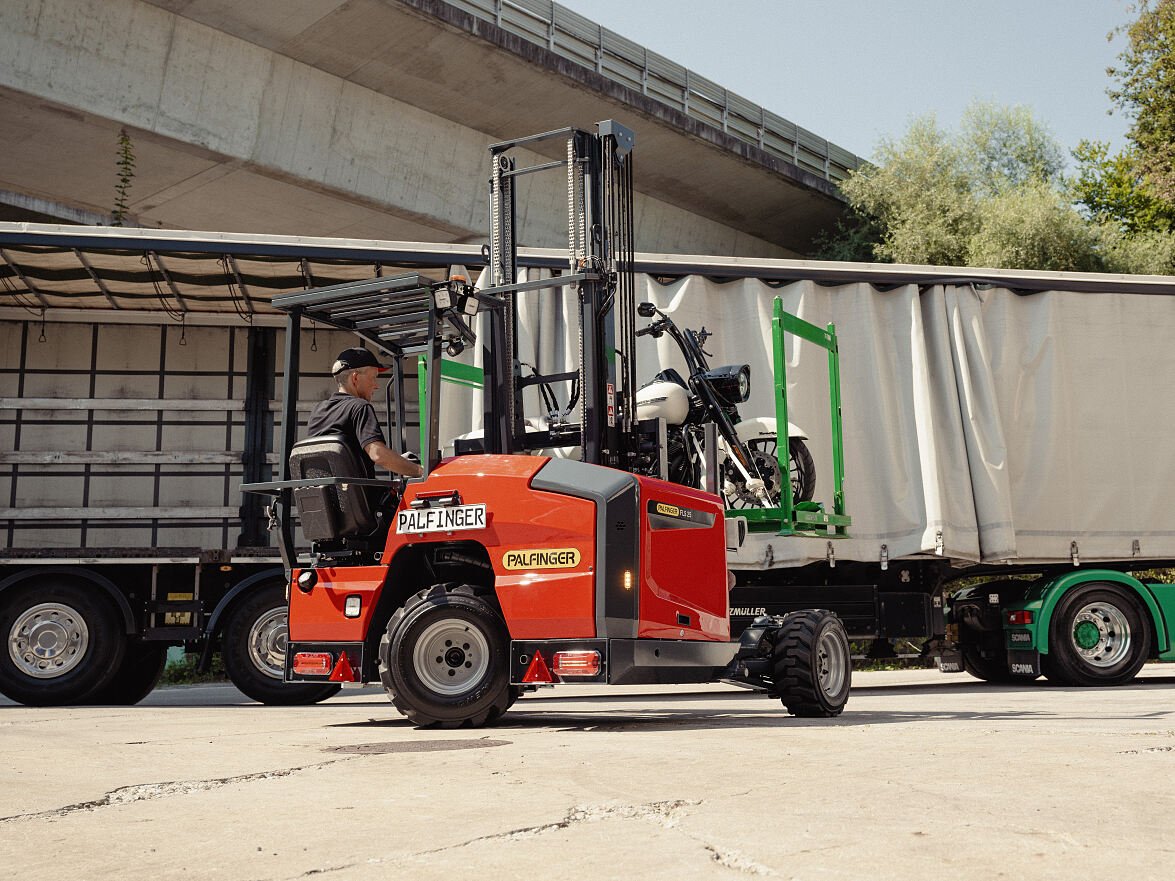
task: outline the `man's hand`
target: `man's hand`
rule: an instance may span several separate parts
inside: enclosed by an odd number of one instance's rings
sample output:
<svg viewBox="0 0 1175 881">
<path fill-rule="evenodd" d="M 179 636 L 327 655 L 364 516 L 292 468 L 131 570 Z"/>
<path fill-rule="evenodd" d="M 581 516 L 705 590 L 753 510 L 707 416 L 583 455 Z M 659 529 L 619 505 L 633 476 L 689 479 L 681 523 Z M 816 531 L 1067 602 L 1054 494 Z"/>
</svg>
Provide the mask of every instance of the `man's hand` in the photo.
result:
<svg viewBox="0 0 1175 881">
<path fill-rule="evenodd" d="M 423 468 L 417 463 L 393 451 L 381 442 L 375 441 L 365 446 L 366 452 L 374 463 L 392 472 L 410 477 L 422 477 L 424 473 Z"/>
</svg>

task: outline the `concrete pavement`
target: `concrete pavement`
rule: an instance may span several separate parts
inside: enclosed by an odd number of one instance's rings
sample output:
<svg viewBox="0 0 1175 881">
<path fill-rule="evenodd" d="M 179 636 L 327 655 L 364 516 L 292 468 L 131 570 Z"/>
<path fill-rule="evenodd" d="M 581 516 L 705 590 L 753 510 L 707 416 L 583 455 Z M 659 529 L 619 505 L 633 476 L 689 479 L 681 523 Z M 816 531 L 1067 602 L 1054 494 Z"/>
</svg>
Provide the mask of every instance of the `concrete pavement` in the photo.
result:
<svg viewBox="0 0 1175 881">
<path fill-rule="evenodd" d="M 617 689 L 561 687 L 526 696 L 494 727 L 472 731 L 415 730 L 375 689 L 347 691 L 320 706 L 279 709 L 249 703 L 229 685 L 163 688 L 134 708 L 0 708 L 0 863 L 7 877 L 156 879 L 165 878 L 290 879 L 321 875 L 329 879 L 422 878 L 903 878 L 1160 878 L 1175 870 L 1175 840 L 1169 820 L 1175 765 L 1175 669 L 1151 665 L 1137 683 L 1120 689 L 1080 690 L 1037 685 L 995 687 L 935 672 L 857 673 L 847 711 L 835 721 L 786 717 L 776 701 L 724 686 Z"/>
</svg>

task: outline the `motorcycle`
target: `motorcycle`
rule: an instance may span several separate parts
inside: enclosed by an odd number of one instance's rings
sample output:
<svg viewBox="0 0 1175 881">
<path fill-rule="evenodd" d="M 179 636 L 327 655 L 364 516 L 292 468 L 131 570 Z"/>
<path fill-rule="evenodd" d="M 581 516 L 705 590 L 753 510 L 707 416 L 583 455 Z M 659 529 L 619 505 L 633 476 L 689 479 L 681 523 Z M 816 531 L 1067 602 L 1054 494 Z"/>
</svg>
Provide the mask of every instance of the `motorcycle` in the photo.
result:
<svg viewBox="0 0 1175 881">
<path fill-rule="evenodd" d="M 663 370 L 636 392 L 637 419 L 665 418 L 667 433 L 667 470 L 669 481 L 700 488 L 705 482 L 704 425 L 713 422 L 718 433 L 719 487 L 728 508 L 778 507 L 784 482 L 777 452 L 776 420 L 764 417 L 742 420 L 736 406 L 748 400 L 750 392 L 750 368 L 747 364 L 709 368 L 704 344 L 713 335 L 705 330 L 679 329 L 671 319 L 648 301 L 637 306 L 640 317 L 657 319 L 636 332 L 637 336 L 660 337 L 668 333 L 678 346 L 687 365 L 688 380 L 672 368 Z M 802 429 L 788 422 L 789 481 L 794 505 L 812 500 L 815 487 L 815 467 Z M 651 469 L 655 463 L 651 455 L 645 465 Z"/>
</svg>

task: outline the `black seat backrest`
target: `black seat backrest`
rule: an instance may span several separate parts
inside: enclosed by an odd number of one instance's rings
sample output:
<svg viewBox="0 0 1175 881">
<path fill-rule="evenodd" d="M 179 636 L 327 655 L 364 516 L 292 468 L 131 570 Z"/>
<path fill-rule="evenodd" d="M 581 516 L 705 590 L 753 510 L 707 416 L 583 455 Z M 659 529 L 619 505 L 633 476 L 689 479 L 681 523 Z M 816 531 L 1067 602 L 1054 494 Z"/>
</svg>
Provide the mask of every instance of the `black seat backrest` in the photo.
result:
<svg viewBox="0 0 1175 881">
<path fill-rule="evenodd" d="M 326 541 L 372 533 L 377 524 L 364 486 L 349 485 L 345 488 L 338 485 L 296 488 L 293 492 L 305 537 L 311 542 Z M 293 446 L 290 457 L 291 478 L 295 480 L 334 477 L 367 477 L 341 435 L 324 435 L 298 441 Z"/>
</svg>

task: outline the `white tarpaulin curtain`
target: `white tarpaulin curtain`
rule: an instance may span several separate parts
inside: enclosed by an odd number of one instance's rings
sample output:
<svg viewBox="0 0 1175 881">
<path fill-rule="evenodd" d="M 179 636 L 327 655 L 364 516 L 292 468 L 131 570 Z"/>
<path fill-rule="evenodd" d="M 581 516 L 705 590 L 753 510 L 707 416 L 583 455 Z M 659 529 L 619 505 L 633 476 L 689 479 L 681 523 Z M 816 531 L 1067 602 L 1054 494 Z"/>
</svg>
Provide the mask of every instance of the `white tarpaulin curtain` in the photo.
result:
<svg viewBox="0 0 1175 881">
<path fill-rule="evenodd" d="M 651 300 L 681 327 L 706 328 L 714 334 L 706 345 L 712 366 L 746 362 L 752 369 L 751 399 L 739 408 L 742 416 L 774 416 L 771 321 L 774 298 L 780 297 L 786 310 L 820 327 L 834 321 L 839 339 L 847 504 L 853 521 L 849 537 L 833 542 L 837 560 L 878 561 L 884 548 L 889 558 L 939 553 L 961 564 L 983 561 L 1068 562 L 1075 543 L 1080 559 L 1175 558 L 1175 518 L 1165 494 L 1175 481 L 1175 298 L 1145 294 L 1050 292 L 1022 295 L 1004 288 L 977 289 L 970 284 L 904 285 L 883 291 L 865 282 L 828 286 L 802 280 L 776 288 L 754 278 L 721 283 L 693 275 L 666 285 L 638 275 L 637 300 Z M 786 342 L 789 419 L 804 430 L 817 465 L 816 500 L 831 503 L 832 477 L 827 353 L 791 336 Z M 578 369 L 574 291 L 550 289 L 520 296 L 519 356 L 545 373 Z M 775 537 L 748 542 L 732 562 L 735 566 L 763 566 L 769 549 L 773 565 L 798 565 L 827 557 L 827 541 L 822 538 Z M 667 337 L 638 339 L 638 384 L 667 367 L 685 368 L 675 344 Z M 442 436 L 480 427 L 481 398 L 458 399 L 446 388 Z M 537 392 L 529 391 L 528 415 L 539 413 Z M 466 353 L 462 360 L 479 364 L 481 353 Z"/>
</svg>

